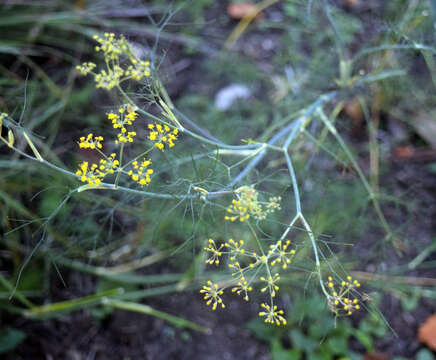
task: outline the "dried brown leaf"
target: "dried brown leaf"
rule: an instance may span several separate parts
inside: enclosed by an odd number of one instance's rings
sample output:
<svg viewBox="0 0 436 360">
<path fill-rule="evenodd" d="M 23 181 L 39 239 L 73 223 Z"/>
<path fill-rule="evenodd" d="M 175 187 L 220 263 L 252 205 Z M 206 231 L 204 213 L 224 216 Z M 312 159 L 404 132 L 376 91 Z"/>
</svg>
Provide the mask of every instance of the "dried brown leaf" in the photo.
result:
<svg viewBox="0 0 436 360">
<path fill-rule="evenodd" d="M 230 4 L 227 9 L 227 14 L 228 12 L 229 16 L 235 19 L 240 19 L 248 15 L 257 13 L 256 12 L 256 6 L 254 3 L 248 2 L 243 2 L 245 3 L 240 3 Z"/>
<path fill-rule="evenodd" d="M 394 151 L 395 157 L 405 159 L 411 158 L 414 154 L 415 153 L 414 149 L 411 145 L 407 145 L 405 146 L 400 146 L 396 147 Z"/>
<path fill-rule="evenodd" d="M 419 327 L 418 334 L 418 340 L 424 343 L 430 348 L 434 350 L 436 350 L 436 314 L 434 314 L 426 319 L 426 321 Z"/>
<path fill-rule="evenodd" d="M 366 353 L 364 356 L 364 360 L 389 360 L 389 358 L 387 354 L 380 352 L 375 352 L 371 353 Z"/>
</svg>

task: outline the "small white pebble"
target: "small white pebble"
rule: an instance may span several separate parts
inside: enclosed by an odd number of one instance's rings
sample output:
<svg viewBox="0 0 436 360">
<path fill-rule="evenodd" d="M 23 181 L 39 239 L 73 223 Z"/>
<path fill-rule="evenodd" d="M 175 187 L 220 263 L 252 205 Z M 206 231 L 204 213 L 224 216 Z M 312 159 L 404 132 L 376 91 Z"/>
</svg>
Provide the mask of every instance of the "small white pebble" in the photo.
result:
<svg viewBox="0 0 436 360">
<path fill-rule="evenodd" d="M 219 90 L 215 97 L 215 105 L 219 110 L 224 111 L 230 108 L 236 100 L 241 99 L 247 99 L 252 94 L 247 86 L 239 84 L 232 84 Z"/>
</svg>

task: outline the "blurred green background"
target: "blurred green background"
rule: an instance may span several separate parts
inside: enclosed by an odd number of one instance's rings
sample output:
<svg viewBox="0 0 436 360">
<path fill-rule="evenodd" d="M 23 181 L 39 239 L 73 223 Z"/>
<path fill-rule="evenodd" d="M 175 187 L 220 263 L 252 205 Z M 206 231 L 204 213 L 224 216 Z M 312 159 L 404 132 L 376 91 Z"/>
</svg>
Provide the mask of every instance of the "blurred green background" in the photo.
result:
<svg viewBox="0 0 436 360">
<path fill-rule="evenodd" d="M 365 309 L 349 318 L 334 318 L 318 288 L 310 245 L 303 232 L 292 235 L 299 252 L 292 266 L 282 276 L 281 301 L 290 322 L 285 328 L 270 328 L 257 317 L 258 308 L 229 295 L 227 311 L 210 312 L 197 292 L 206 278 L 220 279 L 221 273 L 204 266 L 203 247 L 207 239 L 250 238 L 248 229 L 222 224 L 223 209 L 232 197 L 205 202 L 200 198 L 182 199 L 194 185 L 214 192 L 229 183 L 243 167 L 213 154 L 214 149 L 182 137 L 175 153 L 162 153 L 156 161 L 159 179 L 145 190 L 175 196 L 167 200 L 108 191 L 72 192 L 79 185 L 75 179 L 14 153 L 1 142 L 0 149 L 0 354 L 7 359 L 275 359 L 436 359 L 430 344 L 419 336 L 419 329 L 436 310 L 436 125 L 435 2 L 424 0 L 289 0 L 256 2 L 264 8 L 236 38 L 232 36 L 248 6 L 240 1 L 129 1 L 0 1 L 0 111 L 10 114 L 27 131 L 45 159 L 72 172 L 87 155 L 79 151 L 76 142 L 81 135 L 98 130 L 109 136 L 104 114 L 123 100 L 118 94 L 96 90 L 91 79 L 79 77 L 74 67 L 84 61 L 102 61 L 94 51 L 92 35 L 106 31 L 122 34 L 159 68 L 159 76 L 183 121 L 188 118 L 226 144 L 241 144 L 243 140 L 264 141 L 324 94 L 335 91 L 335 99 L 323 108 L 350 151 L 351 159 L 336 139 L 316 120 L 293 142 L 292 155 L 306 216 L 317 235 L 325 271 L 349 272 L 361 281 Z M 246 184 L 255 184 L 262 196 L 294 196 L 281 158 L 268 155 L 246 179 Z M 266 240 L 278 238 L 281 226 L 296 211 L 292 201 L 283 202 L 281 212 L 258 225 Z M 148 104 L 143 86 L 129 88 L 141 105 Z M 370 195 L 353 165 L 358 165 L 372 190 Z M 16 135 L 17 147 L 26 149 L 26 141 Z M 380 203 L 380 213 L 372 206 L 374 197 Z"/>
</svg>

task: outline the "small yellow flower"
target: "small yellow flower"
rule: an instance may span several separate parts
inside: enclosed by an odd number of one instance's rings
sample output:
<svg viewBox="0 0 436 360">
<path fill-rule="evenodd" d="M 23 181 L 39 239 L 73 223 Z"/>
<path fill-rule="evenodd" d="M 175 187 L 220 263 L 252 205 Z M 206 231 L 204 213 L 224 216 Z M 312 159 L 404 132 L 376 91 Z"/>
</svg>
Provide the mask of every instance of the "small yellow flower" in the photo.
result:
<svg viewBox="0 0 436 360">
<path fill-rule="evenodd" d="M 80 176 L 80 180 L 83 182 L 88 182 L 89 185 L 99 185 L 104 177 L 107 174 L 100 170 L 99 169 L 97 164 L 93 164 L 89 166 L 88 162 L 84 161 L 79 165 L 79 169 L 76 171 L 76 175 Z"/>
<path fill-rule="evenodd" d="M 154 173 L 153 169 L 149 168 L 148 167 L 152 164 L 151 160 L 147 159 L 144 158 L 143 161 L 139 162 L 135 160 L 136 161 L 133 161 L 131 165 L 134 168 L 128 171 L 128 175 L 136 182 L 143 187 L 143 186 L 147 185 L 151 182 L 151 178 L 150 176 Z"/>
<path fill-rule="evenodd" d="M 127 142 L 131 143 L 133 142 L 133 138 L 136 136 L 136 132 L 135 131 L 131 131 L 133 132 L 121 133 L 117 134 L 117 140 L 115 140 L 115 144 L 122 143 L 127 143 Z"/>
<path fill-rule="evenodd" d="M 267 212 L 273 212 L 276 210 L 281 210 L 280 201 L 281 201 L 281 197 L 279 196 L 275 197 L 271 197 L 270 196 L 269 201 L 266 206 L 267 208 Z"/>
<path fill-rule="evenodd" d="M 248 220 L 251 216 L 258 220 L 266 219 L 267 214 L 280 209 L 280 197 L 273 197 L 269 199 L 269 202 L 261 202 L 258 198 L 259 195 L 257 190 L 252 186 L 243 186 L 234 191 L 239 199 L 233 199 L 231 204 L 226 209 L 227 213 L 223 219 L 233 222 L 238 219 L 242 222 Z"/>
<path fill-rule="evenodd" d="M 205 260 L 206 264 L 212 264 L 219 265 L 220 261 L 220 259 L 219 259 L 222 255 L 222 251 L 221 251 L 224 246 L 222 243 L 218 248 L 214 240 L 210 239 L 208 241 L 208 246 L 204 248 L 204 252 L 205 251 L 211 254 L 209 258 Z"/>
<path fill-rule="evenodd" d="M 150 74 L 150 62 L 148 61 L 140 61 L 134 60 L 134 61 L 133 65 L 129 66 L 128 70 L 128 74 L 133 80 L 140 81 L 144 76 L 149 78 Z"/>
<path fill-rule="evenodd" d="M 230 261 L 235 261 L 238 256 L 246 254 L 245 253 L 244 244 L 244 240 L 234 241 L 233 239 L 229 239 L 224 245 L 229 251 L 230 255 Z"/>
<path fill-rule="evenodd" d="M 265 321 L 267 323 L 275 324 L 278 326 L 282 325 L 286 325 L 287 323 L 286 319 L 283 316 L 285 311 L 281 310 L 277 310 L 277 306 L 275 305 L 270 305 L 263 303 L 262 302 L 261 307 L 265 310 L 258 313 L 260 317 L 266 316 Z"/>
<path fill-rule="evenodd" d="M 114 33 L 104 33 L 104 37 L 102 38 L 96 35 L 93 36 L 94 40 L 95 40 L 100 44 L 95 49 L 98 53 L 99 51 L 103 52 L 105 59 L 115 61 L 119 60 L 119 58 L 125 49 L 127 43 L 124 37 L 119 37 L 121 38 L 117 40 Z"/>
<path fill-rule="evenodd" d="M 259 291 L 264 292 L 268 290 L 272 297 L 275 297 L 276 295 L 276 291 L 280 290 L 279 289 L 279 286 L 275 283 L 280 280 L 280 277 L 278 273 L 277 273 L 273 275 L 275 276 L 269 276 L 268 278 L 262 277 L 260 277 L 260 280 L 266 282 L 266 286 Z"/>
<path fill-rule="evenodd" d="M 118 130 L 119 132 L 117 135 L 117 140 L 115 140 L 115 144 L 124 143 L 132 143 L 133 139 L 136 135 L 136 131 L 128 131 L 126 126 L 131 126 L 136 119 L 138 115 L 133 108 L 128 105 L 127 108 L 127 114 L 123 106 L 119 108 L 117 113 L 113 112 L 108 113 L 107 116 L 112 123 L 113 128 Z"/>
<path fill-rule="evenodd" d="M 226 210 L 229 215 L 227 215 L 223 218 L 226 220 L 232 221 L 233 222 L 238 219 L 239 219 L 241 223 L 249 219 L 250 215 L 246 206 L 239 200 L 233 199 L 231 204 Z"/>
<path fill-rule="evenodd" d="M 225 308 L 225 304 L 223 302 L 221 298 L 222 293 L 223 295 L 223 290 L 219 288 L 217 284 L 213 283 L 209 280 L 207 283 L 208 286 L 203 286 L 203 288 L 199 292 L 204 294 L 204 300 L 206 300 L 206 304 L 208 305 L 212 305 L 212 310 L 216 310 L 218 303 L 223 308 Z"/>
<path fill-rule="evenodd" d="M 249 301 L 248 291 L 249 292 L 253 290 L 253 289 L 247 282 L 244 276 L 241 276 L 236 286 L 232 288 L 232 292 L 236 292 L 239 295 L 243 294 L 245 296 L 243 297 L 245 301 Z"/>
<path fill-rule="evenodd" d="M 103 37 L 96 35 L 92 38 L 99 44 L 94 48 L 98 52 L 102 52 L 105 60 L 105 68 L 96 73 L 92 71 L 97 66 L 93 63 L 85 63 L 76 67 L 80 71 L 82 75 L 93 74 L 96 83 L 96 87 L 110 90 L 118 85 L 122 82 L 131 79 L 137 81 L 150 76 L 150 65 L 149 61 L 138 59 L 134 53 L 132 45 L 122 36 L 118 38 L 112 33 L 105 33 Z"/>
<path fill-rule="evenodd" d="M 96 88 L 101 88 L 109 90 L 119 85 L 124 74 L 124 70 L 120 67 L 118 66 L 114 66 L 113 69 L 105 70 L 103 70 L 99 73 L 95 75 L 94 79 L 96 83 Z"/>
<path fill-rule="evenodd" d="M 237 261 L 236 261 L 232 263 L 229 263 L 228 267 L 231 269 L 232 269 L 232 276 L 241 276 L 245 270 L 245 268 L 241 267 L 241 264 Z"/>
<path fill-rule="evenodd" d="M 115 170 L 119 167 L 119 162 L 116 158 L 115 160 L 116 155 L 117 154 L 113 153 L 106 159 L 101 159 L 99 163 L 99 170 L 107 174 L 114 174 Z"/>
<path fill-rule="evenodd" d="M 352 281 L 352 277 L 347 275 L 347 281 L 342 281 L 340 286 L 338 288 L 330 275 L 326 284 L 329 291 L 328 302 L 329 307 L 337 316 L 344 315 L 352 315 L 353 312 L 360 309 L 359 300 L 353 297 L 353 289 L 360 286 L 360 283 L 356 280 Z"/>
<path fill-rule="evenodd" d="M 273 261 L 271 261 L 271 266 L 275 266 L 278 263 L 282 264 L 282 268 L 286 270 L 287 267 L 291 262 L 292 257 L 295 255 L 295 250 L 291 249 L 292 250 L 288 250 L 289 245 L 290 247 L 291 241 L 287 240 L 283 245 L 281 240 L 279 240 L 275 245 L 271 245 L 268 253 L 271 257 L 275 257 Z"/>
<path fill-rule="evenodd" d="M 149 124 L 148 126 L 149 132 L 148 139 L 153 142 L 158 149 L 164 151 L 165 145 L 171 148 L 175 146 L 175 142 L 178 138 L 178 129 L 176 128 L 172 130 L 168 125 L 164 124 L 163 126 L 160 124 Z"/>
<path fill-rule="evenodd" d="M 103 136 L 95 136 L 91 133 L 85 137 L 81 137 L 79 140 L 78 144 L 80 148 L 87 149 L 101 149 L 102 147 Z"/>
<path fill-rule="evenodd" d="M 76 66 L 76 68 L 79 72 L 80 70 L 81 75 L 85 76 L 93 70 L 96 66 L 97 65 L 91 62 L 86 62 L 81 65 Z"/>
</svg>

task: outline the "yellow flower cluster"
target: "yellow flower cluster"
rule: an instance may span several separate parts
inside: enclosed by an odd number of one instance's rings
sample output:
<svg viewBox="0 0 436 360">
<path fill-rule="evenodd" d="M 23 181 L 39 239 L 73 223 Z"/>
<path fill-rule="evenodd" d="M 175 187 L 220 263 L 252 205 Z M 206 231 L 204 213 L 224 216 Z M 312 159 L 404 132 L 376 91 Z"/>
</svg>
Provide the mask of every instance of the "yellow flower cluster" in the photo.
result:
<svg viewBox="0 0 436 360">
<path fill-rule="evenodd" d="M 222 243 L 219 247 L 218 247 L 213 239 L 209 239 L 208 242 L 208 246 L 204 247 L 204 251 L 210 253 L 210 257 L 205 260 L 206 264 L 212 264 L 219 265 L 220 261 L 219 259 L 222 255 L 222 251 L 221 251 L 224 246 Z"/>
<path fill-rule="evenodd" d="M 76 175 L 80 176 L 80 180 L 83 182 L 88 182 L 89 185 L 99 185 L 104 177 L 105 176 L 104 172 L 100 171 L 97 164 L 93 164 L 89 166 L 88 162 L 84 161 L 79 165 L 79 169 L 76 171 Z"/>
<path fill-rule="evenodd" d="M 125 72 L 125 76 L 130 76 L 133 80 L 140 81 L 144 76 L 149 78 L 150 74 L 150 62 L 148 61 L 139 61 L 135 59 L 131 59 L 131 61 L 133 65 L 130 65 Z"/>
<path fill-rule="evenodd" d="M 98 53 L 99 51 L 103 52 L 105 60 L 114 61 L 119 61 L 120 56 L 128 49 L 128 43 L 122 35 L 120 39 L 116 39 L 114 33 L 105 33 L 103 38 L 96 35 L 93 36 L 93 39 L 97 41 L 100 45 L 95 47 L 95 49 Z"/>
<path fill-rule="evenodd" d="M 233 255 L 231 256 L 230 257 L 230 261 L 235 261 L 237 257 L 237 256 L 245 254 L 244 244 L 244 240 L 239 240 L 239 242 L 232 240 L 234 239 L 229 239 L 224 245 L 225 247 L 229 249 L 229 253 Z"/>
<path fill-rule="evenodd" d="M 119 165 L 119 160 L 115 159 L 116 155 L 115 153 L 111 153 L 110 156 L 105 159 L 101 159 L 99 162 L 99 169 L 107 174 L 114 174 L 115 171 Z"/>
<path fill-rule="evenodd" d="M 231 270 L 232 280 L 228 281 L 232 287 L 231 292 L 242 296 L 245 301 L 249 301 L 249 294 L 253 289 L 253 283 L 258 279 L 263 285 L 259 287 L 260 293 L 265 293 L 269 295 L 270 301 L 270 305 L 262 304 L 263 311 L 258 315 L 265 316 L 265 322 L 272 323 L 278 325 L 286 325 L 286 320 L 282 315 L 284 314 L 283 310 L 277 310 L 277 306 L 274 305 L 274 300 L 279 290 L 279 286 L 280 276 L 278 272 L 272 273 L 272 268 L 277 264 L 281 264 L 284 269 L 289 265 L 296 251 L 290 248 L 291 242 L 279 240 L 274 244 L 270 246 L 268 253 L 264 255 L 259 255 L 255 252 L 245 248 L 245 242 L 242 240 L 237 241 L 230 239 L 223 244 L 216 243 L 213 239 L 209 239 L 207 245 L 204 250 L 207 255 L 205 262 L 210 265 L 220 265 L 222 256 L 226 255 L 229 261 L 228 266 Z M 221 288 L 220 291 L 224 292 L 225 288 Z"/>
<path fill-rule="evenodd" d="M 135 158 L 122 167 L 119 160 L 115 160 L 116 154 L 114 153 L 109 156 L 105 155 L 99 150 L 103 148 L 103 137 L 90 133 L 85 137 L 81 137 L 78 143 L 79 148 L 97 150 L 105 158 L 101 159 L 99 164 L 89 164 L 86 161 L 79 165 L 79 169 L 76 173 L 83 182 L 87 182 L 91 185 L 99 185 L 104 177 L 109 174 L 114 174 L 115 170 L 121 173 L 126 173 L 130 178 L 141 186 L 148 185 L 151 181 L 151 176 L 154 170 L 150 168 L 151 160 L 145 158 L 141 161 L 136 160 L 142 155 Z M 133 106 L 129 105 L 123 105 L 116 111 L 112 111 L 107 114 L 107 118 L 111 121 L 112 127 L 118 131 L 115 141 L 115 145 L 133 142 L 136 132 L 134 131 L 129 131 L 129 127 L 133 125 L 138 115 Z M 163 150 L 165 144 L 170 148 L 174 146 L 174 141 L 177 140 L 178 129 L 171 130 L 167 125 L 151 124 L 150 129 L 149 139 L 156 142 L 146 153 L 156 147 Z M 131 169 L 127 171 L 123 169 L 129 165 Z M 121 154 L 123 150 L 120 150 L 120 159 L 122 158 Z"/>
<path fill-rule="evenodd" d="M 132 180 L 136 182 L 140 185 L 143 186 L 148 185 L 151 181 L 150 175 L 152 175 L 154 171 L 150 168 L 147 166 L 151 165 L 151 161 L 148 159 L 143 158 L 145 159 L 141 162 L 139 164 L 136 160 L 132 162 L 132 167 L 133 165 L 134 170 L 130 170 L 129 169 L 128 174 L 132 179 Z"/>
<path fill-rule="evenodd" d="M 85 137 L 81 137 L 79 143 L 78 143 L 80 148 L 85 149 L 91 149 L 93 150 L 97 148 L 100 149 L 102 148 L 102 144 L 103 138 L 102 136 L 95 136 L 91 133 Z"/>
<path fill-rule="evenodd" d="M 335 284 L 331 276 L 329 276 L 326 284 L 330 294 L 328 299 L 329 309 L 337 315 L 352 315 L 353 312 L 360 309 L 359 300 L 353 296 L 353 289 L 360 287 L 360 283 L 356 280 L 353 281 L 351 276 L 347 276 L 347 281 L 341 281 L 340 285 Z"/>
<path fill-rule="evenodd" d="M 138 116 L 137 109 L 127 95 L 123 93 L 128 99 L 130 104 L 121 106 L 116 110 L 107 113 L 107 118 L 111 121 L 113 128 L 118 131 L 114 140 L 115 145 L 119 145 L 119 160 L 115 160 L 115 153 L 107 157 L 101 150 L 103 146 L 103 137 L 91 134 L 81 137 L 78 143 L 80 148 L 85 149 L 97 150 L 104 158 L 100 160 L 100 164 L 89 164 L 85 161 L 81 163 L 76 173 L 83 182 L 87 182 L 91 185 L 99 185 L 107 174 L 117 173 L 114 186 L 117 187 L 121 174 L 127 175 L 142 187 L 150 183 L 153 171 L 150 167 L 151 159 L 137 160 L 155 148 L 162 150 L 173 147 L 178 137 L 178 129 L 171 129 L 169 125 L 153 124 L 148 125 L 148 137 L 154 144 L 147 150 L 126 163 L 122 164 L 125 144 L 134 142 L 137 133 L 131 127 Z M 96 82 L 96 87 L 110 90 L 116 87 L 122 92 L 118 85 L 127 80 L 139 81 L 151 76 L 150 61 L 140 59 L 136 50 L 122 35 L 118 37 L 113 33 L 104 33 L 104 37 L 96 35 L 92 38 L 98 43 L 94 50 L 103 54 L 105 66 L 101 68 L 92 62 L 86 62 L 75 67 L 84 76 L 91 74 Z M 170 108 L 163 100 L 159 98 L 159 103 L 163 110 L 162 114 L 169 120 L 175 123 L 183 129 L 175 117 Z M 13 134 L 10 130 L 8 143 L 11 147 L 13 143 Z M 0 122 L 6 115 L 0 115 Z"/>
<path fill-rule="evenodd" d="M 172 130 L 169 126 L 165 125 L 155 124 L 148 124 L 148 128 L 150 131 L 148 137 L 150 141 L 154 142 L 154 146 L 163 151 L 166 144 L 170 148 L 174 147 L 174 143 L 177 139 L 178 133 L 178 129 L 176 128 Z"/>
<path fill-rule="evenodd" d="M 268 202 L 261 202 L 258 198 L 259 195 L 257 190 L 252 186 L 243 186 L 235 191 L 238 199 L 233 199 L 231 205 L 228 206 L 227 211 L 228 215 L 225 215 L 224 219 L 233 222 L 238 219 L 242 222 L 248 220 L 251 216 L 258 220 L 265 219 L 268 213 L 272 213 L 276 210 L 280 210 L 280 205 L 281 197 L 271 197 Z"/>
<path fill-rule="evenodd" d="M 115 144 L 122 143 L 128 143 L 126 142 L 132 143 L 133 139 L 136 135 L 136 131 L 127 131 L 126 126 L 131 126 L 137 117 L 138 115 L 131 106 L 127 106 L 127 108 L 121 107 L 119 108 L 117 113 L 113 112 L 108 113 L 107 116 L 112 123 L 114 129 L 119 129 L 119 133 L 117 135 L 118 140 L 115 140 Z"/>
<path fill-rule="evenodd" d="M 203 286 L 203 288 L 199 292 L 204 294 L 204 300 L 206 300 L 206 304 L 208 305 L 212 305 L 212 310 L 216 310 L 216 309 L 219 303 L 223 309 L 225 306 L 221 298 L 222 293 L 223 295 L 223 290 L 219 288 L 218 284 L 217 284 L 210 281 L 207 282 L 208 286 Z"/>
<path fill-rule="evenodd" d="M 92 72 L 96 66 L 94 63 L 88 62 L 76 67 L 82 75 L 93 74 L 97 88 L 103 88 L 109 90 L 117 86 L 122 82 L 129 79 L 139 81 L 145 77 L 150 77 L 150 65 L 149 61 L 141 60 L 135 55 L 132 45 L 122 36 L 117 39 L 113 33 L 105 33 L 103 38 L 96 35 L 92 38 L 99 44 L 94 48 L 98 52 L 102 52 L 105 60 L 106 68 L 101 70 L 97 73 Z M 122 62 L 126 59 L 126 63 Z"/>
<path fill-rule="evenodd" d="M 96 64 L 91 62 L 86 62 L 81 65 L 76 66 L 76 69 L 79 70 L 82 75 L 85 76 L 93 70 L 96 66 Z"/>
<path fill-rule="evenodd" d="M 275 324 L 278 326 L 282 325 L 286 325 L 287 323 L 286 319 L 282 316 L 284 315 L 284 310 L 278 310 L 276 305 L 271 306 L 267 304 L 263 303 L 262 302 L 261 307 L 265 310 L 258 313 L 260 317 L 266 316 L 265 321 L 267 323 Z"/>
<path fill-rule="evenodd" d="M 286 241 L 283 245 L 281 240 L 280 240 L 274 245 L 270 245 L 270 249 L 268 253 L 270 256 L 275 257 L 273 261 L 272 260 L 270 264 L 273 268 L 276 264 L 282 264 L 282 269 L 286 269 L 289 264 L 291 263 L 293 255 L 295 255 L 295 251 L 294 249 L 288 250 L 289 245 L 290 247 L 291 242 L 290 240 L 286 240 Z"/>
<path fill-rule="evenodd" d="M 101 88 L 109 90 L 117 86 L 121 83 L 123 74 L 124 76 L 124 70 L 120 66 L 114 65 L 112 69 L 105 70 L 101 70 L 99 74 L 95 74 L 94 79 L 96 83 L 96 88 Z"/>
<path fill-rule="evenodd" d="M 113 174 L 119 165 L 119 161 L 115 159 L 116 155 L 117 154 L 113 153 L 109 157 L 100 160 L 98 164 L 90 164 L 85 161 L 80 164 L 79 168 L 76 172 L 76 175 L 80 176 L 80 180 L 83 182 L 86 182 L 90 185 L 100 185 L 105 176 L 109 174 Z"/>
<path fill-rule="evenodd" d="M 239 218 L 240 221 L 243 222 L 249 219 L 250 215 L 248 212 L 248 208 L 239 200 L 233 199 L 231 205 L 227 208 L 227 212 L 232 215 L 230 216 L 226 215 L 224 220 L 229 220 L 233 222 L 234 221 Z"/>
<path fill-rule="evenodd" d="M 278 282 L 280 279 L 280 277 L 278 273 L 275 273 L 274 276 L 269 276 L 268 278 L 262 277 L 260 277 L 260 280 L 264 282 L 266 282 L 266 286 L 260 290 L 262 293 L 267 291 L 268 290 L 272 297 L 275 297 L 276 296 L 276 292 L 279 290 L 279 286 L 275 283 Z"/>
<path fill-rule="evenodd" d="M 239 295 L 243 294 L 246 295 L 242 298 L 246 301 L 249 301 L 248 291 L 249 292 L 253 290 L 252 286 L 250 286 L 244 276 L 241 276 L 238 282 L 237 281 L 237 286 L 232 288 L 232 292 L 236 292 Z"/>
<path fill-rule="evenodd" d="M 279 196 L 275 196 L 277 197 L 270 197 L 268 202 L 266 205 L 267 209 L 266 212 L 268 213 L 273 212 L 276 210 L 281 210 L 280 201 L 281 203 L 281 197 Z"/>
</svg>

